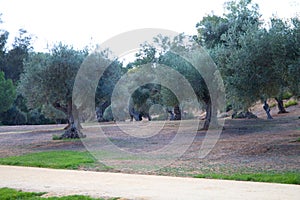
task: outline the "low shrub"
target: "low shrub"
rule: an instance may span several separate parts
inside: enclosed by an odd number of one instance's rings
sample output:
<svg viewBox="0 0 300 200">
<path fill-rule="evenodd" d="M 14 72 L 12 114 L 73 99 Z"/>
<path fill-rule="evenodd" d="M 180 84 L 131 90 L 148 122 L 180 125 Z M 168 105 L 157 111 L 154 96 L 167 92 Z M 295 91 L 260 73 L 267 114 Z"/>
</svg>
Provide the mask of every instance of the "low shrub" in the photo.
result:
<svg viewBox="0 0 300 200">
<path fill-rule="evenodd" d="M 287 101 L 285 104 L 284 102 L 284 106 L 285 108 L 296 105 L 299 103 L 295 100 L 291 100 Z"/>
</svg>

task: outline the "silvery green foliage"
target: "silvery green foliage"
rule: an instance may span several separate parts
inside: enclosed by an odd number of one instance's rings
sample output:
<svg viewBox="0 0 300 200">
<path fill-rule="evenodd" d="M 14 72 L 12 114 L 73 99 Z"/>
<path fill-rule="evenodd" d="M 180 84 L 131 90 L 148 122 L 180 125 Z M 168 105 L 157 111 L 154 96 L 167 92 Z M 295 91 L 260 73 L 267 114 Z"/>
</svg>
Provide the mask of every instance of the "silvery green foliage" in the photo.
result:
<svg viewBox="0 0 300 200">
<path fill-rule="evenodd" d="M 235 110 L 246 110 L 259 100 L 265 100 L 271 97 L 276 97 L 279 99 L 288 91 L 296 95 L 299 90 L 299 65 L 300 49 L 299 18 L 294 18 L 289 20 L 285 20 L 273 17 L 267 25 L 261 21 L 258 6 L 249 0 L 241 0 L 239 1 L 231 1 L 226 4 L 226 10 L 223 16 L 209 15 L 205 17 L 197 24 L 198 32 L 197 40 L 206 47 L 221 73 L 225 84 L 226 90 L 227 101 Z"/>
<path fill-rule="evenodd" d="M 49 53 L 32 53 L 25 62 L 24 67 L 24 72 L 21 77 L 18 89 L 21 94 L 27 99 L 27 104 L 29 108 L 43 107 L 45 114 L 49 114 L 51 118 L 61 117 L 63 112 L 66 116 L 71 108 L 69 102 L 72 101 L 72 91 L 75 77 L 80 66 L 87 54 L 86 50 L 76 50 L 69 46 L 60 44 L 52 48 Z"/>
</svg>

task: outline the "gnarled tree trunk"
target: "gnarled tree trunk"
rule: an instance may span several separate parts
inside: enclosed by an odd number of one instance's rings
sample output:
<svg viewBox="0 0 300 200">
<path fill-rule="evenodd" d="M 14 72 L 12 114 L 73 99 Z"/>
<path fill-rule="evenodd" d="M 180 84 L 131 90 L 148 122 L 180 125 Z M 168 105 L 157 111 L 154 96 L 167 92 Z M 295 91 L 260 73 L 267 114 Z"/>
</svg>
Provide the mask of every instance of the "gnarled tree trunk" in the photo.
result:
<svg viewBox="0 0 300 200">
<path fill-rule="evenodd" d="M 181 120 L 181 111 L 179 105 L 175 105 L 177 106 L 174 106 L 174 111 L 175 117 L 174 115 L 174 120 Z"/>
<path fill-rule="evenodd" d="M 205 121 L 203 127 L 199 130 L 208 130 L 210 126 L 216 127 L 219 126 L 218 123 L 217 115 L 217 111 L 214 107 L 213 109 L 213 105 L 210 99 L 206 102 L 206 112 Z"/>
<path fill-rule="evenodd" d="M 284 107 L 283 100 L 276 98 L 275 99 L 277 102 L 278 107 L 279 111 L 278 114 L 287 113 L 288 113 Z"/>
<path fill-rule="evenodd" d="M 98 122 L 102 122 L 106 121 L 104 118 L 104 113 L 106 109 L 110 106 L 110 102 L 109 101 L 105 101 L 105 102 L 97 106 L 99 107 L 96 107 L 96 114 L 97 120 Z"/>
<path fill-rule="evenodd" d="M 168 108 L 166 109 L 167 115 L 170 114 L 170 116 L 169 120 L 174 120 L 175 119 L 175 115 L 174 115 L 172 110 L 169 110 Z M 168 115 L 167 118 L 168 120 Z"/>
<path fill-rule="evenodd" d="M 264 106 L 263 107 L 267 115 L 267 119 L 273 119 L 270 113 L 270 109 L 269 106 L 265 100 L 264 102 Z"/>
<path fill-rule="evenodd" d="M 205 121 L 203 126 L 201 130 L 208 130 L 211 120 L 212 116 L 212 105 L 210 99 L 209 102 L 206 103 L 206 112 Z"/>
<path fill-rule="evenodd" d="M 130 121 L 133 121 L 134 118 L 136 121 L 141 121 L 142 119 L 139 113 L 136 111 L 135 110 L 133 107 L 129 107 L 129 109 Z"/>
<path fill-rule="evenodd" d="M 80 123 L 78 110 L 74 104 L 73 106 L 71 99 L 69 102 L 68 100 L 67 108 L 68 112 L 67 113 L 69 117 L 69 123 L 65 131 L 60 137 L 60 139 L 65 139 L 69 138 L 71 139 L 80 138 L 84 138 L 85 136 L 81 131 L 82 127 Z"/>
</svg>

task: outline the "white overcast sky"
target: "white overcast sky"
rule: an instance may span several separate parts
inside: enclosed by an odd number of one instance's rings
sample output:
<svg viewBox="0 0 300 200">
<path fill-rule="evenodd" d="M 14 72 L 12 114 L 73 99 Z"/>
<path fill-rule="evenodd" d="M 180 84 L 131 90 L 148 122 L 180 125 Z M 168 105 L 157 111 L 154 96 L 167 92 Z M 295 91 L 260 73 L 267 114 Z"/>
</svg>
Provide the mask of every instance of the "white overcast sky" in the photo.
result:
<svg viewBox="0 0 300 200">
<path fill-rule="evenodd" d="M 195 24 L 212 11 L 217 14 L 223 14 L 223 3 L 227 0 L 183 0 L 179 1 L 157 0 L 149 0 L 145 1 L 141 0 L 77 0 L 0 0 L 0 13 L 2 13 L 2 20 L 4 23 L 0 24 L 0 29 L 4 29 L 10 32 L 10 40 L 11 42 L 20 28 L 25 29 L 37 38 L 34 44 L 35 50 L 40 51 L 47 47 L 47 43 L 51 44 L 61 42 L 80 48 L 90 43 L 92 37 L 92 43 L 101 43 L 110 38 L 120 33 L 140 28 L 162 28 L 189 34 L 196 34 Z M 293 16 L 300 11 L 300 0 L 253 0 L 253 2 L 258 3 L 260 7 L 260 11 L 266 19 L 275 14 L 280 17 L 284 18 Z"/>
</svg>

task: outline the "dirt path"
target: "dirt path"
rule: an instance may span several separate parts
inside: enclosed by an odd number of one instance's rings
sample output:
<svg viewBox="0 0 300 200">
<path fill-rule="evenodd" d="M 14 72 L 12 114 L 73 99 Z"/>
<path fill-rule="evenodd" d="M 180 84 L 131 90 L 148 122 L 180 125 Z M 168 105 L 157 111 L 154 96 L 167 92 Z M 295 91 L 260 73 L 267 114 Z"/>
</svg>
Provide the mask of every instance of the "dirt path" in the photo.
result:
<svg viewBox="0 0 300 200">
<path fill-rule="evenodd" d="M 35 168 L 8 166 L 0 166 L 0 187 L 6 187 L 20 189 L 27 191 L 48 192 L 47 196 L 69 195 L 74 194 L 89 195 L 93 197 L 122 197 L 128 199 L 159 200 L 174 199 L 187 199 L 191 200 L 196 199 L 264 199 L 299 199 L 300 193 L 300 186 L 294 185 L 259 183 L 201 179 L 159 176 L 139 175 L 116 173 L 94 172 L 87 171 L 59 170 L 40 168 Z"/>
</svg>

